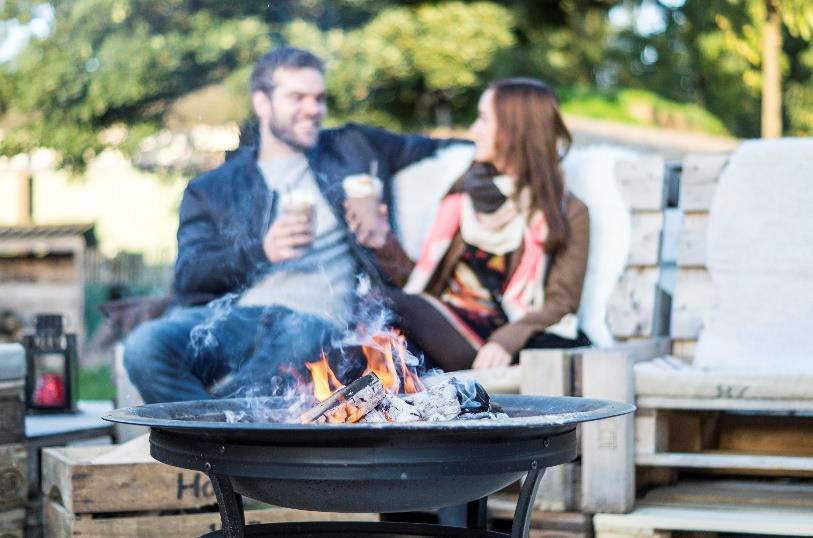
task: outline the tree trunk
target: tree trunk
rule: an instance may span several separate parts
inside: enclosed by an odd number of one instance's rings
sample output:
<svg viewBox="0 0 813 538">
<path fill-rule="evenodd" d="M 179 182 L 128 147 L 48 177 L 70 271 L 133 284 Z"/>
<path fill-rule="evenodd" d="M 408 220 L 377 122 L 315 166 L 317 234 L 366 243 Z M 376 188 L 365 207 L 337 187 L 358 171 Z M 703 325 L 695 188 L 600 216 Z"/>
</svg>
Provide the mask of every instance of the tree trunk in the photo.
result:
<svg viewBox="0 0 813 538">
<path fill-rule="evenodd" d="M 781 22 L 779 14 L 779 0 L 765 0 L 767 13 L 763 35 L 762 52 L 762 100 L 761 129 L 763 138 L 773 138 L 780 137 L 782 133 L 781 90 L 781 83 L 780 60 L 782 43 L 781 28 Z"/>
</svg>

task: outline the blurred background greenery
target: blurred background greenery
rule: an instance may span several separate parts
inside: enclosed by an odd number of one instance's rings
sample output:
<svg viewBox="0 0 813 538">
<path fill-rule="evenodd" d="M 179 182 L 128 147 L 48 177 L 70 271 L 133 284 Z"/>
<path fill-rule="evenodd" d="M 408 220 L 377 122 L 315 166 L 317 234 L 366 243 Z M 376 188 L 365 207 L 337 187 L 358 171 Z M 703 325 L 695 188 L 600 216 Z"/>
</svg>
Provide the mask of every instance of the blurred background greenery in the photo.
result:
<svg viewBox="0 0 813 538">
<path fill-rule="evenodd" d="M 44 145 L 59 150 L 64 165 L 82 167 L 109 144 L 131 153 L 145 137 L 165 127 L 180 128 L 195 123 L 243 122 L 248 116 L 247 81 L 252 62 L 276 43 L 290 43 L 313 49 L 327 59 L 331 122 L 338 123 L 350 118 L 399 130 L 466 125 L 473 119 L 478 94 L 489 80 L 512 75 L 538 76 L 559 89 L 565 112 L 575 115 L 752 138 L 769 127 L 759 113 L 763 98 L 782 103 L 771 119 L 786 134 L 813 134 L 813 50 L 809 35 L 813 24 L 813 3 L 808 0 L 504 0 L 500 1 L 362 0 L 232 0 L 52 0 L 7 0 L 1 3 L 0 104 L 4 133 L 0 149 L 6 156 Z M 125 126 L 126 136 L 100 137 L 107 128 Z"/>
</svg>

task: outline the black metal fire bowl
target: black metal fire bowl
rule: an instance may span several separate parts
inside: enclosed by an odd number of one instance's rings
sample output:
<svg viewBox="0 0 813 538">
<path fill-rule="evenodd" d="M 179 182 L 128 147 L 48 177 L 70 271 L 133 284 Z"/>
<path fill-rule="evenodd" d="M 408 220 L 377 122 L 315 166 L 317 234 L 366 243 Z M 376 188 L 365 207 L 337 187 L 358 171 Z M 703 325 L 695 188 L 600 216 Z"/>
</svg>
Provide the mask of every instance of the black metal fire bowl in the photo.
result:
<svg viewBox="0 0 813 538">
<path fill-rule="evenodd" d="M 384 512 L 418 510 L 465 503 L 492 494 L 531 472 L 571 461 L 577 456 L 576 424 L 634 412 L 633 405 L 584 398 L 493 395 L 492 402 L 500 405 L 510 418 L 498 420 L 463 420 L 429 423 L 346 424 L 226 423 L 226 411 L 238 412 L 246 409 L 246 401 L 239 399 L 167 403 L 120 409 L 104 415 L 105 420 L 150 427 L 151 454 L 155 459 L 170 465 L 204 472 L 222 482 L 226 477 L 238 494 L 275 505 L 308 510 L 344 512 Z"/>
</svg>

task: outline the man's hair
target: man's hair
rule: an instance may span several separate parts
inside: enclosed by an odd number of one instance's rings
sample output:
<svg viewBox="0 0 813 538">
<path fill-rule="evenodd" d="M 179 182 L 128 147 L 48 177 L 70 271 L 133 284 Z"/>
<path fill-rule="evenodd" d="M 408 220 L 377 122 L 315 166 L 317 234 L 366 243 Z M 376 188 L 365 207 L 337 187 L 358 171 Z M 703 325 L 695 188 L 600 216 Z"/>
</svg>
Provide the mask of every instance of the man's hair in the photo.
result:
<svg viewBox="0 0 813 538">
<path fill-rule="evenodd" d="M 270 93 L 273 89 L 273 77 L 276 71 L 281 68 L 294 69 L 302 69 L 306 68 L 315 69 L 324 75 L 324 62 L 318 56 L 306 50 L 288 46 L 277 48 L 267 53 L 255 63 L 250 80 L 250 89 L 251 93 L 258 91 Z"/>
</svg>

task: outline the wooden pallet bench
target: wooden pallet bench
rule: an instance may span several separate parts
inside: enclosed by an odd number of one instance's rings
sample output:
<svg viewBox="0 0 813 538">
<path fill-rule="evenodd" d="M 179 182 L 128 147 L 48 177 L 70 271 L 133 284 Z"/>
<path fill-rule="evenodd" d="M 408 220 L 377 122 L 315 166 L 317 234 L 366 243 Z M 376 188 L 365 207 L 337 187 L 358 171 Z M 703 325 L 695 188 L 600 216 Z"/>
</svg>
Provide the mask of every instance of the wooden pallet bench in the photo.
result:
<svg viewBox="0 0 813 538">
<path fill-rule="evenodd" d="M 746 479 L 723 479 L 719 480 L 693 480 L 680 482 L 671 486 L 657 488 L 648 492 L 640 501 L 633 512 L 626 514 L 598 514 L 593 518 L 596 538 L 627 538 L 648 536 L 666 538 L 674 531 L 712 533 L 745 533 L 790 536 L 809 536 L 813 534 L 813 482 L 808 480 L 778 481 Z"/>
<path fill-rule="evenodd" d="M 128 444 L 118 446 L 51 448 L 43 450 L 42 490 L 46 498 L 43 507 L 44 535 L 50 537 L 134 537 L 145 538 L 197 536 L 220 528 L 220 519 L 211 485 L 203 473 L 168 466 L 151 459 L 146 452 L 146 441 L 137 439 Z M 378 514 L 334 514 L 285 509 L 247 502 L 246 523 L 263 523 L 323 520 L 376 521 Z"/>
<path fill-rule="evenodd" d="M 28 463 L 25 445 L 24 421 L 25 415 L 24 377 L 24 352 L 22 347 L 17 344 L 0 344 L 0 534 L 3 538 L 23 536 L 26 517 Z"/>
<path fill-rule="evenodd" d="M 669 538 L 672 531 L 685 531 L 727 533 L 742 533 L 784 536 L 813 536 L 813 513 L 808 509 L 802 509 L 732 505 L 687 507 L 681 506 L 671 506 L 641 505 L 629 514 L 601 514 L 594 517 L 595 538 L 631 538 L 646 537 Z"/>
</svg>

